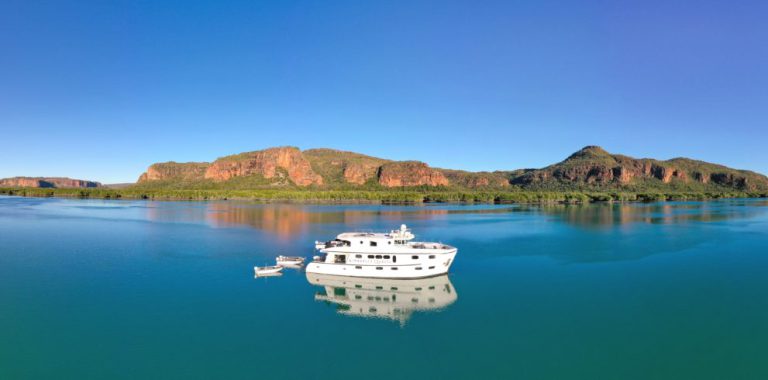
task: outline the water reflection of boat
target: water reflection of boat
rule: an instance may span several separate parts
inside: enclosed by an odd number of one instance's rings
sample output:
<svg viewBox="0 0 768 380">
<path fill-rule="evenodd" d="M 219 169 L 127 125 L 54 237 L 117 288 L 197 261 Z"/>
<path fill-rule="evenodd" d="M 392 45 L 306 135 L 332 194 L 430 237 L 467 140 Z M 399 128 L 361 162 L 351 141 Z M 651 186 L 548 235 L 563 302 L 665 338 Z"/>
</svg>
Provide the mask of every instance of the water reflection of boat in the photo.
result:
<svg viewBox="0 0 768 380">
<path fill-rule="evenodd" d="M 272 275 L 281 274 L 280 272 L 284 269 L 280 266 L 267 266 L 261 267 L 255 266 L 254 269 L 254 273 L 256 277 L 268 276 Z"/>
<path fill-rule="evenodd" d="M 286 267 L 286 266 L 291 267 L 298 267 L 303 265 L 305 258 L 296 256 L 286 256 L 280 255 L 276 257 L 276 265 Z"/>
<path fill-rule="evenodd" d="M 310 284 L 323 288 L 315 294 L 315 300 L 336 304 L 338 313 L 344 315 L 373 318 L 389 319 L 404 324 L 411 316 L 414 311 L 437 311 L 445 308 L 457 300 L 457 294 L 447 275 L 418 279 L 391 279 L 357 278 L 342 276 L 312 273 L 306 273 L 307 279 Z"/>
</svg>

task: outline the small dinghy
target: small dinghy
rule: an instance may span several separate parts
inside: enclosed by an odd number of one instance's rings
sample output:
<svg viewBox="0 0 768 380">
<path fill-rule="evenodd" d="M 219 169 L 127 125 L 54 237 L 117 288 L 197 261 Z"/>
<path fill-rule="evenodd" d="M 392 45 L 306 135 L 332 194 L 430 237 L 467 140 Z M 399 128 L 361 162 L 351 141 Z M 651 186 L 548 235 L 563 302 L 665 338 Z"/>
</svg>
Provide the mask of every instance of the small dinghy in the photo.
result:
<svg viewBox="0 0 768 380">
<path fill-rule="evenodd" d="M 301 266 L 304 262 L 305 258 L 303 257 L 299 257 L 285 256 L 281 255 L 276 257 L 276 264 L 279 266 Z"/>
<path fill-rule="evenodd" d="M 255 276 L 261 276 L 274 275 L 279 273 L 282 271 L 283 267 L 279 266 L 267 266 L 261 267 L 255 266 L 254 268 Z"/>
</svg>

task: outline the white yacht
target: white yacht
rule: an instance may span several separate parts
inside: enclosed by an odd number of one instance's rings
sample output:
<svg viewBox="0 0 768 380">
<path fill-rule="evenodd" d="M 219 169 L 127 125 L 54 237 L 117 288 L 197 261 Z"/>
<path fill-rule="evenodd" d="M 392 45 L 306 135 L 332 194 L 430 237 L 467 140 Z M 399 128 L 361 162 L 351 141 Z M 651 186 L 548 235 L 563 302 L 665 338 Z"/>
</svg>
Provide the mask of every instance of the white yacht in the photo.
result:
<svg viewBox="0 0 768 380">
<path fill-rule="evenodd" d="M 338 313 L 344 315 L 358 317 L 384 319 L 399 322 L 403 327 L 414 312 L 434 312 L 443 310 L 452 304 L 457 300 L 457 294 L 447 275 L 443 275 L 424 279 L 394 279 L 352 278 L 344 276 L 339 276 L 307 273 L 307 280 L 311 284 L 321 288 L 315 295 L 315 300 L 335 305 Z"/>
<path fill-rule="evenodd" d="M 398 279 L 431 277 L 447 273 L 457 253 L 457 248 L 440 243 L 428 242 L 413 242 L 414 236 L 405 224 L 400 229 L 385 233 L 352 232 L 339 234 L 336 239 L 326 242 L 316 242 L 316 248 L 325 256 L 315 256 L 313 261 L 307 265 L 306 272 L 310 273 L 373 278 L 393 278 Z"/>
</svg>

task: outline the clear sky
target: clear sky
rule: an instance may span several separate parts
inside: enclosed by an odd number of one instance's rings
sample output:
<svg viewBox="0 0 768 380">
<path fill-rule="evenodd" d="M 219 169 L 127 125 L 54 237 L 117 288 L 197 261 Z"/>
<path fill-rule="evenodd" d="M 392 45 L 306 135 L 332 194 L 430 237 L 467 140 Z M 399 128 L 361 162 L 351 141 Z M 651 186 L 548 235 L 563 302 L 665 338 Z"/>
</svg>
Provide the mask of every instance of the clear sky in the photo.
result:
<svg viewBox="0 0 768 380">
<path fill-rule="evenodd" d="M 499 2 L 413 1 L 68 1 L 2 0 L 0 12 L 0 176 L 67 176 L 111 183 L 134 181 L 153 161 L 210 161 L 220 156 L 274 146 L 329 147 L 394 159 L 417 159 L 438 167 L 477 170 L 541 167 L 560 160 L 585 145 L 600 145 L 612 152 L 663 159 L 685 156 L 768 173 L 768 1 L 503 1 Z"/>
</svg>

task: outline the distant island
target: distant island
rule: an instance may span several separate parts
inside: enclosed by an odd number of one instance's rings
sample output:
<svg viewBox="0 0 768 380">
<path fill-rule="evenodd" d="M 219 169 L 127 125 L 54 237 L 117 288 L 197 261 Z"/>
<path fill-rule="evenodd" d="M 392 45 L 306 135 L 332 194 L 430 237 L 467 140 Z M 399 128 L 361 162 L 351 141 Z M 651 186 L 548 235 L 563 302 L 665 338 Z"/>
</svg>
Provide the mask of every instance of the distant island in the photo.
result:
<svg viewBox="0 0 768 380">
<path fill-rule="evenodd" d="M 698 199 L 729 197 L 768 197 L 768 177 L 758 173 L 685 158 L 665 160 L 641 159 L 610 153 L 597 146 L 586 146 L 561 162 L 539 169 L 525 169 L 478 172 L 436 168 L 419 161 L 395 161 L 352 152 L 329 149 L 313 149 L 302 151 L 295 147 L 276 147 L 218 158 L 212 162 L 168 162 L 152 164 L 132 185 L 104 186 L 97 182 L 64 178 L 39 178 L 19 177 L 0 180 L 0 194 L 35 196 L 67 196 L 105 198 L 190 199 L 194 200 L 227 199 L 322 201 L 445 202 L 493 202 L 497 203 L 568 202 Z"/>
</svg>

